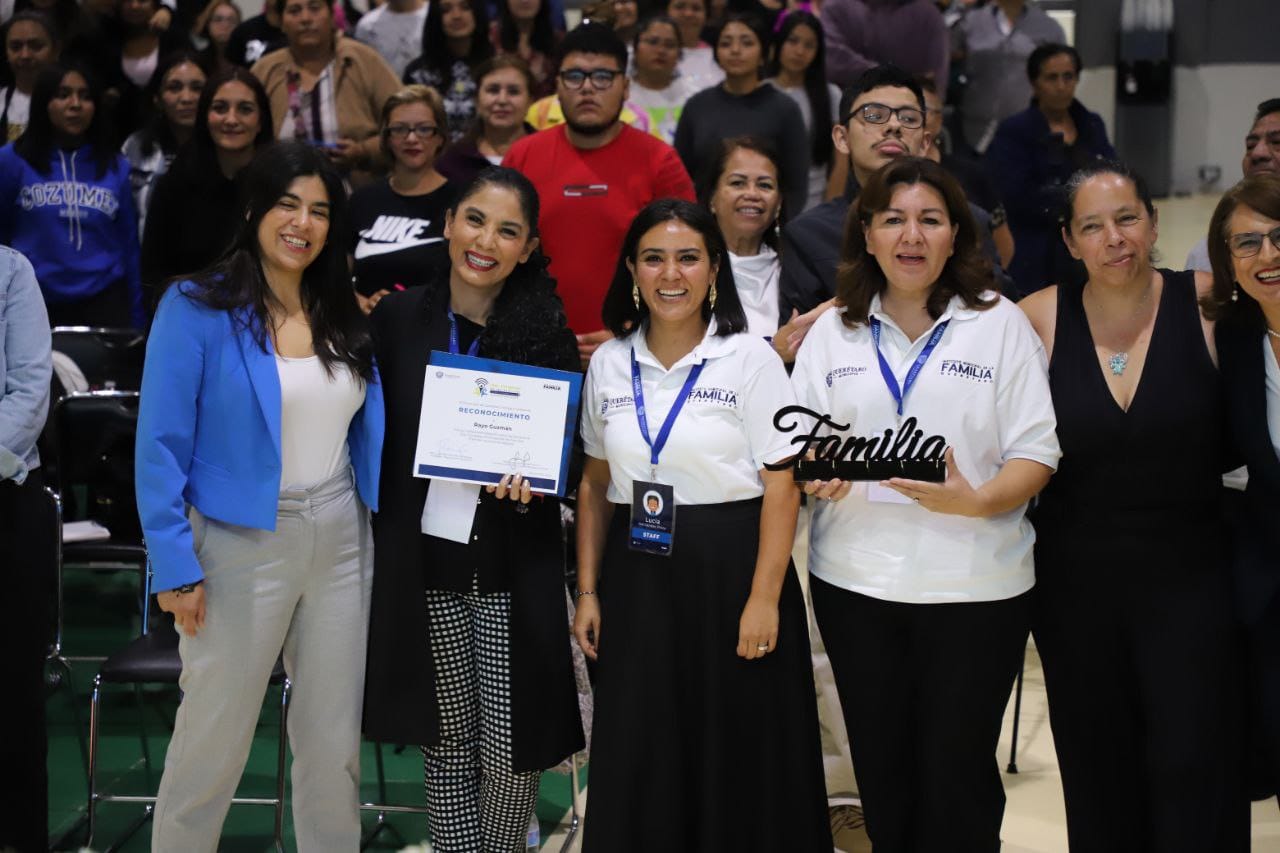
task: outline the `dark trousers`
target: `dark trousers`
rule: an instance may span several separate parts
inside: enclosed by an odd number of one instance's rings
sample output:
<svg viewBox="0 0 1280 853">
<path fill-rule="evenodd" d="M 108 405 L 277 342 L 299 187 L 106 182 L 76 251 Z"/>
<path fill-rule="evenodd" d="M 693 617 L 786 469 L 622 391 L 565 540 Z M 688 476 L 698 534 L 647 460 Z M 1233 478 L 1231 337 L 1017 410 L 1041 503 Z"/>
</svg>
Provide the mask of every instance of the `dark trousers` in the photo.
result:
<svg viewBox="0 0 1280 853">
<path fill-rule="evenodd" d="M 1232 620 L 1226 580 L 1209 559 L 1190 568 L 1163 563 L 1153 567 L 1079 564 L 1045 566 L 1034 593 L 1034 632 L 1045 676 L 1051 723 L 1064 791 L 1070 849 L 1092 853 L 1227 853 L 1249 849 L 1249 814 L 1240 759 L 1242 720 L 1239 632 Z"/>
<path fill-rule="evenodd" d="M 71 302 L 46 304 L 51 326 L 83 326 L 113 328 L 130 328 L 134 325 L 131 314 L 131 302 L 127 283 L 122 280 L 109 285 L 101 291 L 84 299 Z"/>
<path fill-rule="evenodd" d="M 1250 733 L 1253 741 L 1250 753 L 1253 757 L 1252 776 L 1254 783 L 1253 796 L 1280 794 L 1280 595 L 1276 595 L 1258 621 L 1249 627 L 1250 697 Z"/>
<path fill-rule="evenodd" d="M 1024 653 L 1029 623 L 1029 594 L 994 602 L 919 604 L 887 602 L 838 588 L 813 576 L 811 586 L 814 611 L 831 664 L 846 723 L 857 784 L 875 853 L 997 853 L 1005 799 L 995 752 L 1010 691 Z"/>
<path fill-rule="evenodd" d="M 52 511 L 42 492 L 43 481 L 38 470 L 31 472 L 21 486 L 10 480 L 0 481 L 0 572 L 5 588 L 0 597 L 0 685 L 8 725 L 0 739 L 0 849 L 11 847 L 22 852 L 47 850 L 48 783 L 43 668 L 50 632 L 54 532 Z"/>
</svg>

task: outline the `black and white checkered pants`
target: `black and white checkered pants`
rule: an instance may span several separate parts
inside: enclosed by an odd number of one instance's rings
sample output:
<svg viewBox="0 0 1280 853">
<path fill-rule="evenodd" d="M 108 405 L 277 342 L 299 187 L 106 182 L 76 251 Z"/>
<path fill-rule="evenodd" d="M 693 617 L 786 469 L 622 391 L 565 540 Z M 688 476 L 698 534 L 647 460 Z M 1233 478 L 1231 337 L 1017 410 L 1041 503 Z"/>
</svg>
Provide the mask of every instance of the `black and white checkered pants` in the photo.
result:
<svg viewBox="0 0 1280 853">
<path fill-rule="evenodd" d="M 509 648 L 510 593 L 481 594 L 427 591 L 427 599 L 441 736 L 438 745 L 424 748 L 427 803 L 433 846 L 438 853 L 507 853 L 524 850 L 527 829 L 537 799 L 540 771 L 517 773 L 512 770 L 511 687 Z"/>
</svg>

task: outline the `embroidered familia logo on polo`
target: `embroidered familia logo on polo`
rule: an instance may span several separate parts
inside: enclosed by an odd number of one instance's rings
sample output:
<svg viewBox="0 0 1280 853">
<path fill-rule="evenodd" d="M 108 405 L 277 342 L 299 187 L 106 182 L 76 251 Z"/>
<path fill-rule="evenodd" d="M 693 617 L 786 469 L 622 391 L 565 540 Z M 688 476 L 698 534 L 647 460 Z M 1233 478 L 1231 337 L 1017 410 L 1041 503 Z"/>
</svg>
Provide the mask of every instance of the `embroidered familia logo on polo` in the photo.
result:
<svg viewBox="0 0 1280 853">
<path fill-rule="evenodd" d="M 943 359 L 940 364 L 939 372 L 941 376 L 966 379 L 982 383 L 989 383 L 994 381 L 994 367 L 976 364 L 967 361 L 951 359 Z"/>
<path fill-rule="evenodd" d="M 739 409 L 739 399 L 737 390 L 724 388 L 695 386 L 688 394 L 685 404 L 697 406 Z M 600 405 L 600 413 L 603 417 L 611 411 L 624 408 L 629 409 L 635 408 L 633 394 L 602 398 Z"/>
</svg>

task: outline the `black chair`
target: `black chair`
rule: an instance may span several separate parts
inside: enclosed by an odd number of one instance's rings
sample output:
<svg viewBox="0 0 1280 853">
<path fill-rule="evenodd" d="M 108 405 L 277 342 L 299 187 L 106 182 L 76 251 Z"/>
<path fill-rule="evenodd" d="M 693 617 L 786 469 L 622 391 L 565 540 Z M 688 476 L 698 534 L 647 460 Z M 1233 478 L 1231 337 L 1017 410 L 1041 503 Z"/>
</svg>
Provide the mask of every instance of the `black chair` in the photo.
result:
<svg viewBox="0 0 1280 853">
<path fill-rule="evenodd" d="M 146 339 L 142 333 L 132 329 L 101 328 L 76 326 L 72 327 L 59 326 L 52 329 L 52 349 L 69 357 L 84 375 L 90 390 L 140 390 Z"/>
<path fill-rule="evenodd" d="M 131 569 L 145 575 L 146 554 L 136 507 L 134 484 L 134 446 L 140 393 L 133 391 L 96 391 L 67 394 L 55 406 L 51 420 L 54 427 L 58 490 L 65 521 L 92 520 L 107 528 L 111 537 L 103 541 L 63 542 L 62 565 L 114 570 Z"/>
<path fill-rule="evenodd" d="M 157 797 L 153 794 L 140 795 L 106 793 L 98 789 L 98 739 L 100 726 L 102 689 L 107 685 L 132 685 L 136 690 L 142 685 L 166 685 L 177 686 L 182 668 L 178 650 L 179 638 L 170 618 L 165 618 L 154 630 L 148 631 L 106 659 L 93 682 L 89 729 L 89 784 L 87 813 L 88 831 L 86 846 L 92 847 L 97 827 L 97 806 L 104 802 L 134 803 L 145 804 L 144 812 L 128 827 L 123 837 L 107 849 L 113 849 L 143 826 L 152 817 Z M 282 685 L 280 707 L 275 792 L 273 797 L 235 797 L 232 805 L 268 805 L 275 809 L 273 842 L 278 851 L 284 851 L 283 834 L 286 737 L 291 684 L 285 673 L 282 662 L 277 660 L 269 683 Z M 142 737 L 143 760 L 149 775 L 153 769 L 144 731 Z M 144 629 L 149 619 L 144 615 Z"/>
</svg>

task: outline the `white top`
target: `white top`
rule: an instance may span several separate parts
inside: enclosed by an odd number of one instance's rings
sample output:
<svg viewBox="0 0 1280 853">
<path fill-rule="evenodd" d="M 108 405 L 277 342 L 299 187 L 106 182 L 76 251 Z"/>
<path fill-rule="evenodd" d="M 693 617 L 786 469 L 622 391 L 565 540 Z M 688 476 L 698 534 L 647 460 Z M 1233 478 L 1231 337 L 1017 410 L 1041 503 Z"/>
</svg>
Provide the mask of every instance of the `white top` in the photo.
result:
<svg viewBox="0 0 1280 853">
<path fill-rule="evenodd" d="M 14 85 L 0 89 L 0 112 L 4 113 L 7 123 L 7 138 L 0 141 L 0 145 L 6 144 L 15 140 L 23 133 L 29 120 L 30 95 L 18 91 Z"/>
<path fill-rule="evenodd" d="M 357 39 L 374 48 L 386 61 L 393 70 L 397 78 L 402 78 L 407 65 L 422 54 L 422 38 L 427 10 L 425 2 L 418 10 L 404 13 L 391 11 L 386 5 L 380 6 L 362 15 L 356 26 L 355 33 Z"/>
<path fill-rule="evenodd" d="M 1021 594 L 1033 586 L 1033 529 L 1024 516 L 1025 506 L 985 520 L 935 513 L 875 484 L 857 483 L 843 501 L 818 503 L 812 519 L 809 570 L 833 585 L 883 600 L 918 603 L 1002 600 Z M 1022 312 L 1006 298 L 983 312 L 965 308 L 957 296 L 937 322 L 952 321 L 906 397 L 903 419 L 916 418 L 925 438 L 939 434 L 954 451 L 958 469 L 975 488 L 992 479 L 1009 459 L 1030 459 L 1056 469 L 1060 453 L 1043 346 Z M 900 425 L 895 403 L 881 373 L 869 324 L 848 330 L 838 309 L 831 309 L 817 319 L 798 354 L 792 378 L 800 404 L 852 426 L 846 435 L 875 436 Z M 881 309 L 878 296 L 870 310 L 882 322 L 881 349 L 901 387 L 908 371 L 931 337 L 932 329 L 912 342 Z M 810 431 L 812 422 L 806 417 L 799 430 Z"/>
<path fill-rule="evenodd" d="M 122 57 L 121 64 L 123 74 L 138 87 L 146 87 L 150 81 L 158 65 L 158 48 L 147 54 L 138 58 Z"/>
<path fill-rule="evenodd" d="M 282 461 L 281 488 L 312 485 L 328 479 L 350 463 L 347 439 L 351 419 L 365 402 L 365 386 L 344 366 L 335 366 L 333 377 L 328 376 L 319 357 L 289 358 L 277 354 L 275 358 L 281 387 L 281 441 Z"/>
<path fill-rule="evenodd" d="M 766 244 L 762 244 L 756 256 L 740 256 L 728 253 L 737 291 L 747 317 L 749 334 L 771 340 L 778 328 L 780 309 L 779 286 L 780 262 L 777 253 Z"/>
<path fill-rule="evenodd" d="M 1263 345 L 1266 374 L 1266 399 L 1267 417 L 1269 433 L 1277 454 L 1280 455 L 1280 368 L 1270 342 L 1270 335 L 1263 337 Z"/>
<path fill-rule="evenodd" d="M 811 140 L 814 134 L 812 110 L 806 90 L 802 87 L 784 87 L 773 77 L 765 81 L 791 98 L 797 105 L 801 112 L 805 127 Z M 814 164 L 809 168 L 808 185 L 808 193 L 805 205 L 805 210 L 823 202 L 828 178 L 828 164 Z M 832 122 L 839 122 L 839 112 L 840 90 L 832 84 L 827 84 Z M 793 218 L 802 211 L 788 211 L 788 217 Z M 831 129 L 826 127 L 821 132 L 830 135 Z M 838 152 L 833 152 L 832 157 L 839 156 Z"/>
<path fill-rule="evenodd" d="M 336 110 L 334 86 L 334 63 L 330 62 L 317 78 L 311 92 L 300 92 L 300 106 L 302 120 L 307 130 L 307 135 L 301 138 L 305 141 L 310 139 L 334 144 L 338 138 L 338 118 Z M 281 124 L 278 139 L 283 141 L 298 139 L 297 131 L 297 121 L 291 109 L 286 107 L 285 115 Z M 316 96 L 320 98 L 320 126 L 318 136 L 313 121 L 312 100 Z"/>
<path fill-rule="evenodd" d="M 715 62 L 713 49 L 710 45 L 691 48 L 684 48 L 677 67 L 677 74 L 691 83 L 695 92 L 717 85 L 724 80 L 724 71 Z"/>
<path fill-rule="evenodd" d="M 666 88 L 658 90 L 647 88 L 634 79 L 631 80 L 628 100 L 631 105 L 642 109 L 649 116 L 649 132 L 669 144 L 674 144 L 675 131 L 682 110 L 689 98 L 700 90 L 693 80 L 684 76 L 676 76 Z"/>
<path fill-rule="evenodd" d="M 612 477 L 607 496 L 612 503 L 630 504 L 633 480 L 651 481 L 650 451 L 640 432 L 633 399 L 630 359 L 633 342 L 640 370 L 650 436 L 655 439 L 694 364 L 705 361 L 705 366 L 677 419 L 658 461 L 657 480 L 673 486 L 677 505 L 719 503 L 760 497 L 764 491 L 759 471 L 764 465 L 790 456 L 789 437 L 773 429 L 772 421 L 775 411 L 795 402 L 782 362 L 764 340 L 747 333 L 715 338 L 713 322 L 702 342 L 667 371 L 649 351 L 642 332 L 603 343 L 590 360 L 583 397 L 582 437 L 587 455 L 609 462 Z"/>
</svg>

